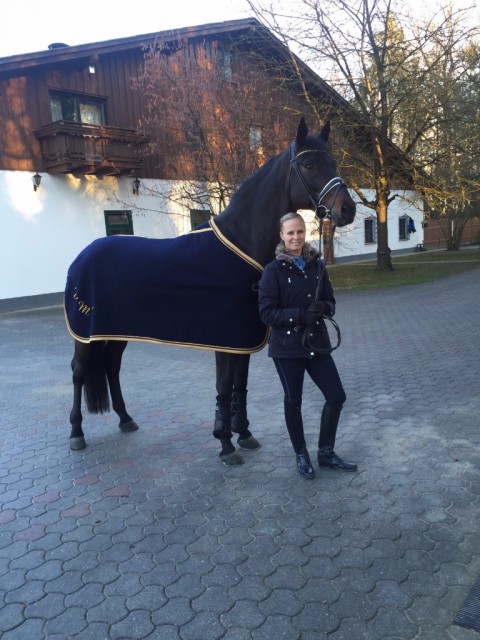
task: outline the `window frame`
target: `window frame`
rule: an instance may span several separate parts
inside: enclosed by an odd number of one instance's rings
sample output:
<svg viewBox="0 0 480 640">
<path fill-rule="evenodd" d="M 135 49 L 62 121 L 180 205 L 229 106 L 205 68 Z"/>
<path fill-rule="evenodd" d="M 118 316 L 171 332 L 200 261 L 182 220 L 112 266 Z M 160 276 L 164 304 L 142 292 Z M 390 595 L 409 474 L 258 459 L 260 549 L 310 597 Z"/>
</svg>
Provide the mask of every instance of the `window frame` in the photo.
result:
<svg viewBox="0 0 480 640">
<path fill-rule="evenodd" d="M 213 217 L 212 213 L 210 209 L 190 209 L 190 222 L 192 230 L 211 219 Z"/>
<path fill-rule="evenodd" d="M 79 93 L 55 89 L 49 89 L 50 112 L 53 122 L 65 121 L 68 122 L 75 122 L 81 124 L 97 126 L 102 126 L 107 124 L 106 111 L 106 98 L 99 96 Z M 58 98 L 61 102 L 71 98 L 73 102 L 74 119 L 66 118 L 65 110 L 62 105 L 61 112 L 61 118 L 55 118 L 53 111 L 53 99 Z M 87 103 L 94 104 L 99 107 L 100 122 L 92 123 L 82 119 L 82 105 Z"/>
<path fill-rule="evenodd" d="M 132 214 L 132 210 L 104 210 L 104 214 L 106 231 L 106 236 L 119 235 L 134 235 Z M 116 217 L 123 217 L 126 222 L 116 222 L 112 219 Z"/>
<path fill-rule="evenodd" d="M 399 224 L 398 229 L 399 235 L 399 241 L 406 241 L 410 240 L 409 221 L 410 217 L 406 214 L 398 217 Z M 402 231 L 402 227 L 404 227 L 403 229 Z"/>
<path fill-rule="evenodd" d="M 222 75 L 222 79 L 228 82 L 233 82 L 233 54 L 231 49 L 221 44 L 217 48 L 217 59 Z"/>
<path fill-rule="evenodd" d="M 259 125 L 251 125 L 249 128 L 249 147 L 250 151 L 259 154 L 263 154 L 263 127 Z"/>
<path fill-rule="evenodd" d="M 376 216 L 372 215 L 364 219 L 364 244 L 377 244 L 378 236 L 378 227 L 377 220 Z M 367 239 L 367 232 L 367 223 L 371 223 L 371 240 Z"/>
</svg>

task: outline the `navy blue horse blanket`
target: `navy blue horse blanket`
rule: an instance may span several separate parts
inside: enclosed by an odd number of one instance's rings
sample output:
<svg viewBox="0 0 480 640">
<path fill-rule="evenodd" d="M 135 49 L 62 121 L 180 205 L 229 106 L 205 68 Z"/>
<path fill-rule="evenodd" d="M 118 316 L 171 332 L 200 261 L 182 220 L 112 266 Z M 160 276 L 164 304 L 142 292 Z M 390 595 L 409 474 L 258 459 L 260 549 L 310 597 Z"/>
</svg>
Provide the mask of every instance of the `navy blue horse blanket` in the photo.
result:
<svg viewBox="0 0 480 640">
<path fill-rule="evenodd" d="M 133 236 L 111 236 L 96 240 L 84 249 L 72 264 L 68 272 L 64 303 L 68 329 L 75 339 L 85 343 L 102 340 L 135 340 L 243 354 L 252 353 L 263 349 L 268 337 L 268 330 L 258 316 L 258 284 L 263 268 L 224 237 L 214 222 L 210 222 L 185 235 L 170 239 L 151 239 Z"/>
</svg>

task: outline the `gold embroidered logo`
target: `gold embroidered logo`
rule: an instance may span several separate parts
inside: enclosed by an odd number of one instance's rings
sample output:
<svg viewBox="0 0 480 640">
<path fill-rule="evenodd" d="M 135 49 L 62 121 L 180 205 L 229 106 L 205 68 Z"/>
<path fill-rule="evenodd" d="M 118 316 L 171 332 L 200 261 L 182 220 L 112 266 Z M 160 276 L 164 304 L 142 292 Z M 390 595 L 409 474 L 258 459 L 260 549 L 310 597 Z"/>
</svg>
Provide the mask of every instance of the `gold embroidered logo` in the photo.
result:
<svg viewBox="0 0 480 640">
<path fill-rule="evenodd" d="M 84 301 L 80 300 L 79 299 L 78 294 L 76 288 L 73 295 L 73 297 L 77 302 L 79 311 L 86 316 L 88 316 L 93 309 L 93 307 L 89 307 Z"/>
</svg>

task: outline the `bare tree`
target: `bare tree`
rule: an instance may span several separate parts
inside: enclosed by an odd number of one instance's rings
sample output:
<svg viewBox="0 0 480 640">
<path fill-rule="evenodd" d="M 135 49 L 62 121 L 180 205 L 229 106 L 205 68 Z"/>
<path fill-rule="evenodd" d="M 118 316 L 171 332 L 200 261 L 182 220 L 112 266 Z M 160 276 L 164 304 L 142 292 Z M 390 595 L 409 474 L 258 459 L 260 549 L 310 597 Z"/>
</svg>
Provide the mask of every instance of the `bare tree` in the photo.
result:
<svg viewBox="0 0 480 640">
<path fill-rule="evenodd" d="M 336 110 L 336 118 L 343 118 L 343 128 L 346 133 L 343 146 L 344 157 L 356 166 L 357 178 L 350 181 L 364 205 L 375 211 L 378 225 L 377 270 L 393 270 L 388 239 L 387 215 L 389 205 L 396 196 L 394 189 L 414 188 L 417 178 L 425 177 L 421 171 L 416 172 L 415 161 L 418 157 L 417 150 L 438 126 L 438 112 L 424 91 L 425 83 L 439 73 L 446 60 L 456 55 L 457 48 L 471 40 L 476 27 L 462 22 L 460 18 L 447 24 L 444 19 L 431 20 L 421 25 L 410 16 L 403 13 L 403 7 L 392 0 L 290 0 L 277 0 L 271 4 L 258 0 L 248 0 L 256 15 L 304 60 L 332 84 L 355 109 L 358 119 L 346 111 Z M 366 196 L 365 187 L 373 187 L 374 198 Z M 452 26 L 454 30 L 448 38 L 440 36 Z M 435 47 L 436 38 L 442 40 L 444 48 Z M 356 154 L 358 148 L 368 149 L 368 153 Z"/>
<path fill-rule="evenodd" d="M 186 40 L 167 43 L 158 42 L 145 52 L 145 68 L 143 83 L 146 99 L 146 114 L 142 126 L 150 139 L 150 150 L 163 161 L 163 174 L 182 183 L 176 198 L 189 207 L 193 205 L 218 213 L 227 205 L 232 194 L 239 184 L 268 158 L 281 150 L 291 131 L 291 121 L 283 117 L 282 108 L 277 101 L 278 83 L 266 70 L 261 57 L 231 42 L 204 42 L 193 47 Z"/>
<path fill-rule="evenodd" d="M 480 99 L 480 47 L 478 41 L 462 42 L 460 46 L 451 46 L 458 31 L 455 17 L 447 7 L 444 16 L 443 29 L 437 33 L 430 50 L 424 54 L 430 58 L 441 57 L 442 62 L 428 78 L 424 85 L 423 103 L 417 103 L 417 118 L 430 118 L 431 125 L 415 146 L 415 163 L 425 171 L 430 179 L 417 181 L 423 192 L 429 216 L 438 220 L 449 250 L 459 249 L 465 225 L 470 218 L 479 215 L 480 187 L 480 132 L 478 110 Z M 446 49 L 451 52 L 449 56 L 441 56 L 441 52 Z"/>
</svg>

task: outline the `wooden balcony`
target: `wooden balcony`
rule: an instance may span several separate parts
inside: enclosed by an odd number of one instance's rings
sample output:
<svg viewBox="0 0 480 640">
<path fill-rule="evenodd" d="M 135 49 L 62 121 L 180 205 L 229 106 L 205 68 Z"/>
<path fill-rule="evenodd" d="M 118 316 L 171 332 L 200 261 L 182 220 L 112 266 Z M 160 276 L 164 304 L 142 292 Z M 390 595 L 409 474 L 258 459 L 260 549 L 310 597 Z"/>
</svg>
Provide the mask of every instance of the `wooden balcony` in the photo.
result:
<svg viewBox="0 0 480 640">
<path fill-rule="evenodd" d="M 147 140 L 134 130 L 101 125 L 102 126 L 66 121 L 58 121 L 42 127 L 34 133 L 40 142 L 42 155 L 46 171 L 50 173 L 69 173 L 80 174 L 113 175 L 129 173 L 141 170 L 143 166 L 142 148 Z"/>
</svg>

